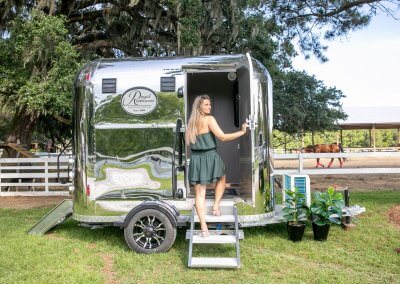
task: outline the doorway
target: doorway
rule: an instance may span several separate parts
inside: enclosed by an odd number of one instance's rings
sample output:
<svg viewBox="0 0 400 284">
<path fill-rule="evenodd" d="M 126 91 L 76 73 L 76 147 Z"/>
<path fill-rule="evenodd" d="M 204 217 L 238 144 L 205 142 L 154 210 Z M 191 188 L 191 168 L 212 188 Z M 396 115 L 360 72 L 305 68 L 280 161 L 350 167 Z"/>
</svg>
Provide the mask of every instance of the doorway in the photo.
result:
<svg viewBox="0 0 400 284">
<path fill-rule="evenodd" d="M 187 97 L 186 101 L 187 115 L 187 119 L 189 118 L 194 100 L 197 96 L 206 94 L 210 97 L 212 106 L 211 113 L 215 118 L 224 133 L 230 133 L 239 131 L 248 114 L 243 108 L 248 106 L 247 96 L 240 96 L 240 93 L 245 91 L 249 84 L 244 84 L 240 85 L 241 81 L 236 78 L 237 73 L 228 71 L 215 71 L 203 72 L 186 72 L 186 90 Z M 241 160 L 243 157 L 243 142 L 247 145 L 251 143 L 245 139 L 237 139 L 233 141 L 223 142 L 217 140 L 217 150 L 225 164 L 226 168 L 226 174 L 227 186 L 224 197 L 235 196 L 240 196 L 249 190 L 243 190 L 243 181 L 248 184 L 249 172 L 251 176 L 251 171 L 246 170 L 247 174 L 243 172 L 243 164 Z M 207 196 L 213 196 L 214 192 L 208 189 Z M 247 139 L 250 140 L 250 135 L 246 135 Z M 186 153 L 191 154 L 188 148 Z M 193 195 L 191 191 L 187 195 Z"/>
</svg>

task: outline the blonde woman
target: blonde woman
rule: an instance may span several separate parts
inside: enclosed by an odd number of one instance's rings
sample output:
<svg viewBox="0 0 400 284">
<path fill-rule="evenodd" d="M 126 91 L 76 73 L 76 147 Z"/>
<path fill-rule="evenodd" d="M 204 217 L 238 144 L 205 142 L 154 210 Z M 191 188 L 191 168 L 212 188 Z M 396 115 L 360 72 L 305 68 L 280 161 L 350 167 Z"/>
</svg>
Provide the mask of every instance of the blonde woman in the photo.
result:
<svg viewBox="0 0 400 284">
<path fill-rule="evenodd" d="M 215 198 L 212 210 L 213 216 L 221 216 L 219 207 L 225 188 L 226 183 L 225 166 L 222 160 L 216 151 L 216 138 L 222 141 L 230 141 L 238 138 L 246 134 L 247 123 L 243 123 L 240 131 L 232 133 L 226 134 L 220 128 L 214 117 L 210 115 L 211 109 L 211 104 L 210 97 L 206 95 L 202 95 L 195 98 L 193 105 L 191 114 L 188 122 L 186 134 L 186 143 L 190 144 L 191 156 L 189 170 L 189 182 L 195 186 L 195 207 L 199 218 L 203 237 L 209 236 L 208 228 L 205 221 L 206 205 L 205 197 L 206 193 L 206 185 L 212 183 L 216 183 L 215 190 Z"/>
</svg>

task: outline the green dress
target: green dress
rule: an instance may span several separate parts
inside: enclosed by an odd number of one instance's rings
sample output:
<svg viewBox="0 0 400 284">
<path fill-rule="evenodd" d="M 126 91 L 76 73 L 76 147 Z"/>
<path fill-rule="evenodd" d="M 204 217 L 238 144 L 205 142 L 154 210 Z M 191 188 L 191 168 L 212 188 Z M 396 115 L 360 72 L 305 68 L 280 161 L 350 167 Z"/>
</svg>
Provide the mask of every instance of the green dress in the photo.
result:
<svg viewBox="0 0 400 284">
<path fill-rule="evenodd" d="M 203 134 L 198 135 L 195 143 L 190 145 L 191 151 L 191 155 L 189 167 L 189 180 L 190 184 L 208 184 L 216 182 L 217 180 L 225 174 L 225 166 L 222 160 L 218 154 L 216 150 L 217 146 L 216 139 L 212 132 L 208 132 Z"/>
</svg>

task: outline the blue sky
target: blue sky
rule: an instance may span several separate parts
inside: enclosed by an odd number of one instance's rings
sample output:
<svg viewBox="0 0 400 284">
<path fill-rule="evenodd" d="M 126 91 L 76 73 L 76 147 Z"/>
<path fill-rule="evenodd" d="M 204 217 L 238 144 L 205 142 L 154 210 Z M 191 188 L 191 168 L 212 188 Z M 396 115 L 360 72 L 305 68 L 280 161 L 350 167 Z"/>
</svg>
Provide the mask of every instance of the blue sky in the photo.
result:
<svg viewBox="0 0 400 284">
<path fill-rule="evenodd" d="M 296 70 L 306 70 L 308 74 L 315 74 L 317 79 L 324 81 L 327 86 L 335 86 L 342 91 L 347 97 L 342 100 L 344 107 L 351 106 L 400 106 L 400 21 L 381 14 L 374 17 L 369 25 L 364 29 L 351 32 L 346 38 L 338 39 L 332 41 L 326 42 L 329 47 L 326 54 L 329 59 L 327 63 L 321 63 L 314 58 L 306 61 L 302 55 L 298 56 L 293 63 Z"/>
</svg>

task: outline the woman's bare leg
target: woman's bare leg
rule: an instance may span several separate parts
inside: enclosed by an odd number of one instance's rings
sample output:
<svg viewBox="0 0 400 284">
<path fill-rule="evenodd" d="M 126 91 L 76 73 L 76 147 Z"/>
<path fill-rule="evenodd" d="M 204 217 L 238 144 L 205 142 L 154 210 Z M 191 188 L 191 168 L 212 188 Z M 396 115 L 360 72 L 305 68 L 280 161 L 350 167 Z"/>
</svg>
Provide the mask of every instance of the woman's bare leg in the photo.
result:
<svg viewBox="0 0 400 284">
<path fill-rule="evenodd" d="M 215 189 L 215 198 L 213 207 L 213 211 L 218 211 L 217 215 L 219 215 L 219 210 L 220 202 L 224 193 L 226 185 L 226 175 L 224 175 L 217 181 Z"/>
<path fill-rule="evenodd" d="M 204 232 L 208 232 L 208 228 L 205 219 L 206 203 L 205 199 L 206 191 L 206 185 L 196 184 L 195 187 L 196 192 L 195 201 L 195 206 L 200 223 L 201 229 Z"/>
</svg>

